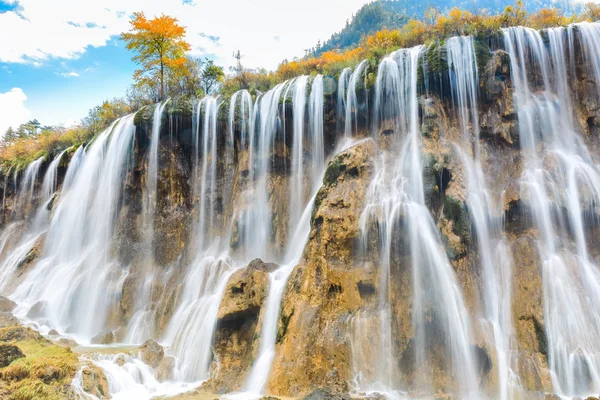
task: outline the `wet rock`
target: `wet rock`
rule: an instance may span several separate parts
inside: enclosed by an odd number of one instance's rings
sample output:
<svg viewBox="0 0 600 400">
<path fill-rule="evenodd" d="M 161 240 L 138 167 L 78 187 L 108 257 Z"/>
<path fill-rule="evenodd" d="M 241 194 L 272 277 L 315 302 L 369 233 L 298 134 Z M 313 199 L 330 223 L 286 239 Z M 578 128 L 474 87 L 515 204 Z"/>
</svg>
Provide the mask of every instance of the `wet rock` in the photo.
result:
<svg viewBox="0 0 600 400">
<path fill-rule="evenodd" d="M 119 354 L 114 360 L 115 364 L 121 367 L 126 363 L 125 357 L 123 354 Z"/>
<path fill-rule="evenodd" d="M 59 336 L 60 334 L 54 329 L 53 329 L 48 332 L 49 337 L 50 336 Z"/>
<path fill-rule="evenodd" d="M 172 379 L 173 373 L 176 362 L 175 358 L 171 356 L 167 356 L 162 359 L 159 364 L 156 370 L 157 379 L 161 382 L 166 381 Z"/>
<path fill-rule="evenodd" d="M 545 400 L 561 400 L 561 399 L 558 395 L 552 394 L 548 394 L 545 396 Z"/>
<path fill-rule="evenodd" d="M 60 338 L 57 343 L 60 345 L 60 346 L 73 348 L 74 347 L 78 347 L 79 345 L 77 342 L 71 339 L 65 338 Z"/>
<path fill-rule="evenodd" d="M 17 346 L 5 344 L 0 344 L 0 368 L 3 368 L 9 365 L 14 361 L 25 356 L 22 352 Z"/>
<path fill-rule="evenodd" d="M 249 369 L 255 356 L 254 350 L 261 332 L 256 328 L 260 326 L 259 317 L 269 291 L 269 273 L 279 268 L 277 264 L 265 263 L 259 259 L 255 259 L 248 266 L 237 271 L 231 276 L 225 289 L 218 312 L 217 330 L 215 336 L 215 351 L 219 367 L 213 379 L 210 383 L 210 389 L 218 391 L 229 391 L 241 389 L 242 382 L 238 378 L 246 373 Z"/>
<path fill-rule="evenodd" d="M 147 340 L 140 348 L 140 352 L 142 361 L 154 368 L 158 367 L 159 364 L 164 357 L 164 350 L 162 346 L 153 340 Z"/>
<path fill-rule="evenodd" d="M 0 328 L 2 328 L 19 325 L 19 320 L 15 317 L 9 312 L 1 312 L 0 315 Z"/>
<path fill-rule="evenodd" d="M 6 297 L 0 296 L 0 312 L 12 312 L 17 305 L 16 303 Z"/>
<path fill-rule="evenodd" d="M 48 304 L 46 301 L 39 301 L 33 305 L 28 311 L 27 313 L 27 317 L 33 319 L 43 317 Z"/>
<path fill-rule="evenodd" d="M 99 333 L 91 339 L 91 343 L 94 344 L 110 344 L 115 343 L 116 339 L 116 336 L 113 331 L 112 331 L 108 329 L 105 329 Z"/>
<path fill-rule="evenodd" d="M 85 392 L 97 397 L 99 399 L 106 399 L 110 398 L 108 382 L 104 373 L 101 368 L 93 364 L 89 364 L 83 368 L 82 373 L 82 387 Z"/>
<path fill-rule="evenodd" d="M 304 400 L 347 400 L 351 397 L 347 395 L 336 395 L 332 393 L 325 389 L 316 389 L 306 396 L 301 399 Z"/>
</svg>

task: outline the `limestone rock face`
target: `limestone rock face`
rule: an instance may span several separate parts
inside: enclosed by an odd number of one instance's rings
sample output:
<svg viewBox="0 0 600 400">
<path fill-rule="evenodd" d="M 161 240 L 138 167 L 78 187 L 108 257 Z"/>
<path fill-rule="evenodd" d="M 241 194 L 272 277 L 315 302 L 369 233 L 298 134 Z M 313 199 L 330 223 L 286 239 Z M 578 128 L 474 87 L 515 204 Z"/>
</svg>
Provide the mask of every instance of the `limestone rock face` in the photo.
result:
<svg viewBox="0 0 600 400">
<path fill-rule="evenodd" d="M 94 344 L 111 344 L 115 342 L 116 340 L 116 335 L 112 331 L 108 329 L 105 329 L 99 333 L 91 339 L 91 343 Z"/>
<path fill-rule="evenodd" d="M 543 286 L 539 253 L 533 238 L 529 236 L 524 236 L 513 243 L 512 249 L 515 268 L 513 270 L 513 296 L 512 307 L 513 317 L 519 348 L 519 363 L 518 368 L 524 387 L 528 390 L 534 391 L 543 390 L 552 391 L 551 378 L 548 371 L 547 348 L 547 342 L 544 324 L 543 297 Z"/>
<path fill-rule="evenodd" d="M 102 369 L 97 366 L 93 364 L 89 364 L 83 368 L 82 373 L 82 386 L 84 391 L 96 397 L 101 400 L 110 398 L 108 382 L 104 373 Z"/>
<path fill-rule="evenodd" d="M 6 297 L 0 296 L 0 312 L 12 312 L 17 305 L 16 303 Z"/>
<path fill-rule="evenodd" d="M 262 318 L 261 312 L 269 291 L 269 273 L 277 269 L 278 265 L 264 262 L 257 258 L 246 267 L 237 271 L 230 277 L 219 308 L 217 328 L 215 336 L 216 343 L 215 347 L 216 357 L 213 373 L 214 377 L 208 385 L 212 388 L 219 391 L 240 389 L 245 382 L 243 378 L 249 369 L 256 355 L 260 336 L 260 332 L 257 328 L 261 326 Z"/>
<path fill-rule="evenodd" d="M 329 163 L 322 186 L 317 195 L 312 213 L 310 238 L 301 261 L 291 274 L 284 295 L 278 327 L 276 354 L 268 386 L 268 392 L 288 394 L 296 396 L 306 394 L 317 388 L 326 387 L 332 392 L 346 392 L 351 370 L 350 344 L 347 336 L 348 328 L 347 320 L 351 313 L 361 306 L 366 289 L 361 296 L 361 284 L 373 281 L 366 269 L 354 265 L 354 247 L 360 233 L 359 222 L 372 169 L 372 158 L 375 154 L 375 144 L 369 140 L 364 140 L 334 157 Z"/>
<path fill-rule="evenodd" d="M 162 359 L 156 369 L 157 379 L 161 382 L 166 381 L 172 378 L 173 372 L 175 365 L 175 358 L 171 356 L 167 356 Z"/>
<path fill-rule="evenodd" d="M 154 368 L 158 367 L 160 363 L 164 357 L 164 350 L 162 346 L 153 340 L 147 340 L 140 348 L 141 359 L 147 364 Z"/>
</svg>

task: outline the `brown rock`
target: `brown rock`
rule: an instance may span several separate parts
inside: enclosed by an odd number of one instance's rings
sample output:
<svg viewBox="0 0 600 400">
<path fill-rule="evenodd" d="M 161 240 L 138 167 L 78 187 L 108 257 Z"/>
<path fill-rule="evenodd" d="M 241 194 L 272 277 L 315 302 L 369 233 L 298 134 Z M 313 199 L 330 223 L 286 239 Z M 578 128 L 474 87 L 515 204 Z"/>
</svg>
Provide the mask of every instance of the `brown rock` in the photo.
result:
<svg viewBox="0 0 600 400">
<path fill-rule="evenodd" d="M 60 334 L 54 329 L 53 329 L 48 332 L 49 337 L 50 336 L 59 336 Z"/>
<path fill-rule="evenodd" d="M 259 259 L 255 259 L 248 266 L 237 271 L 230 277 L 219 307 L 217 329 L 215 336 L 215 350 L 219 363 L 219 368 L 215 372 L 215 376 L 209 383 L 211 389 L 221 391 L 230 391 L 242 389 L 243 381 L 238 378 L 244 375 L 249 369 L 255 356 L 257 344 L 260 333 L 256 328 L 261 325 L 259 320 L 261 309 L 268 294 L 269 286 L 269 273 L 279 268 L 276 264 L 266 263 Z"/>
<path fill-rule="evenodd" d="M 19 320 L 15 317 L 9 312 L 1 312 L 0 315 L 0 328 L 2 328 L 19 325 Z"/>
<path fill-rule="evenodd" d="M 116 339 L 116 335 L 112 331 L 108 329 L 105 329 L 99 333 L 91 339 L 91 343 L 94 344 L 110 344 L 115 343 Z"/>
<path fill-rule="evenodd" d="M 79 345 L 77 342 L 71 339 L 65 338 L 60 338 L 57 343 L 61 346 L 65 347 L 69 347 L 73 348 L 74 347 L 78 347 Z"/>
<path fill-rule="evenodd" d="M 142 361 L 154 368 L 158 367 L 159 364 L 164 357 L 164 350 L 162 346 L 153 340 L 147 340 L 140 348 L 140 352 Z"/>
<path fill-rule="evenodd" d="M 157 379 L 161 382 L 166 381 L 172 379 L 173 371 L 175 364 L 175 358 L 171 356 L 167 356 L 162 359 L 156 369 Z"/>
<path fill-rule="evenodd" d="M 12 312 L 17 305 L 16 303 L 6 297 L 0 296 L 0 312 Z"/>
<path fill-rule="evenodd" d="M 104 373 L 102 369 L 97 366 L 93 364 L 89 364 L 83 368 L 82 373 L 82 387 L 85 392 L 97 397 L 99 399 L 108 399 L 110 398 L 108 382 Z"/>
</svg>

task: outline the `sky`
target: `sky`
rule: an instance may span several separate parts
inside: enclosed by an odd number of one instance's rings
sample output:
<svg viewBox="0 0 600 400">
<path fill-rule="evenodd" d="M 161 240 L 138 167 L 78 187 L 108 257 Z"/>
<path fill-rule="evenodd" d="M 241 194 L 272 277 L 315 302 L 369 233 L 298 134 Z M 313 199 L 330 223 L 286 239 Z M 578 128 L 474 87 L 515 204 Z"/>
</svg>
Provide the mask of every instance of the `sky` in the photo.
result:
<svg viewBox="0 0 600 400">
<path fill-rule="evenodd" d="M 282 60 L 302 56 L 305 49 L 329 38 L 335 32 L 339 31 L 357 10 L 370 0 L 107 0 L 0 0 L 0 112 L 0 135 L 10 126 L 16 126 L 34 117 L 43 125 L 71 125 L 87 115 L 88 110 L 104 100 L 125 95 L 136 67 L 119 38 L 120 33 L 129 30 L 129 20 L 134 12 L 143 11 L 149 19 L 162 13 L 178 18 L 180 24 L 187 27 L 187 40 L 192 46 L 191 55 L 211 58 L 219 65 L 228 67 L 234 64 L 233 53 L 239 49 L 243 56 L 242 63 L 249 68 L 263 67 L 273 71 Z"/>
</svg>

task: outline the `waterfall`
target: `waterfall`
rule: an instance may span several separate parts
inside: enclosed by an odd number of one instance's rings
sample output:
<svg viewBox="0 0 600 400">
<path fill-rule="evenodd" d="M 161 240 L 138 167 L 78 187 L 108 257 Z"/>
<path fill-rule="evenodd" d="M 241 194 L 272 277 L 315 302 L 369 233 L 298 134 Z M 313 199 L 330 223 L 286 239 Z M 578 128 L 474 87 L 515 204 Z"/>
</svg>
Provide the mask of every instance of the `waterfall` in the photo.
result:
<svg viewBox="0 0 600 400">
<path fill-rule="evenodd" d="M 39 172 L 41 166 L 44 160 L 44 157 L 40 157 L 34 161 L 29 164 L 25 170 L 21 183 L 19 190 L 17 199 L 18 199 L 17 207 L 23 209 L 27 210 L 32 204 L 34 193 L 35 185 L 36 185 Z M 17 171 L 15 171 L 15 185 L 16 183 Z"/>
<path fill-rule="evenodd" d="M 296 78 L 293 84 L 293 134 L 291 160 L 290 183 L 289 222 L 289 236 L 295 230 L 300 219 L 302 207 L 304 203 L 304 166 L 304 137 L 306 100 L 306 95 L 308 80 L 307 75 Z"/>
<path fill-rule="evenodd" d="M 456 37 L 446 40 L 446 46 L 450 85 L 454 107 L 457 113 L 462 139 L 462 151 L 458 150 L 461 156 L 468 186 L 466 203 L 477 240 L 479 258 L 483 275 L 483 282 L 480 289 L 482 303 L 484 307 L 483 317 L 484 331 L 488 332 L 489 342 L 493 344 L 496 353 L 498 380 L 498 399 L 505 400 L 511 397 L 511 387 L 514 383 L 510 382 L 515 375 L 511 368 L 511 352 L 510 343 L 512 330 L 511 311 L 511 256 L 502 234 L 502 213 L 495 204 L 487 184 L 480 157 L 478 102 L 478 85 L 479 79 L 473 37 Z M 474 157 L 468 156 L 471 151 Z"/>
<path fill-rule="evenodd" d="M 249 181 L 254 184 L 245 191 L 244 195 L 246 199 L 244 208 L 238 214 L 238 227 L 242 250 L 246 259 L 251 255 L 265 259 L 269 259 L 271 254 L 267 244 L 271 242 L 272 228 L 272 219 L 269 194 L 270 164 L 272 154 L 274 150 L 274 139 L 281 121 L 279 103 L 286 83 L 277 85 L 258 100 L 255 109 L 255 115 L 256 121 L 251 124 L 256 130 L 250 135 L 249 152 L 249 162 L 250 168 Z"/>
<path fill-rule="evenodd" d="M 350 76 L 352 72 L 351 68 L 344 68 L 340 74 L 338 81 L 337 94 L 337 104 L 336 119 L 338 132 L 345 129 L 345 122 L 344 122 L 346 111 L 346 101 L 347 91 L 349 84 Z"/>
<path fill-rule="evenodd" d="M 121 119 L 99 135 L 87 151 L 70 189 L 62 194 L 49 227 L 41 257 L 13 295 L 20 306 L 17 310 L 18 314 L 24 316 L 30 306 L 41 301 L 43 305 L 42 316 L 52 322 L 52 328 L 75 335 L 82 344 L 106 327 L 110 311 L 120 297 L 121 283 L 128 271 L 114 262 L 110 249 L 111 238 L 117 216 L 123 182 L 134 132 L 133 114 Z"/>
<path fill-rule="evenodd" d="M 600 272 L 588 255 L 583 216 L 586 209 L 593 208 L 600 198 L 600 178 L 597 168 L 579 134 L 572 125 L 568 79 L 565 58 L 567 34 L 563 28 L 549 29 L 549 49 L 547 49 L 539 32 L 525 28 L 504 29 L 504 43 L 511 60 L 511 69 L 515 90 L 514 95 L 518 116 L 518 125 L 525 170 L 521 179 L 521 194 L 531 211 L 540 236 L 538 243 L 542 264 L 544 287 L 544 322 L 547 338 L 549 365 L 552 372 L 553 386 L 558 393 L 568 396 L 579 396 L 600 391 Z M 587 34 L 592 30 L 584 28 L 581 32 L 582 43 L 594 42 Z M 585 58 L 597 57 L 585 44 L 582 50 Z M 540 79 L 534 80 L 528 77 L 534 72 Z M 572 238 L 575 249 L 567 244 Z M 550 165 L 545 160 L 553 160 Z"/>
<path fill-rule="evenodd" d="M 346 109 L 345 114 L 345 137 L 348 138 L 358 133 L 358 124 L 359 108 L 357 94 L 357 88 L 361 77 L 365 71 L 368 63 L 368 60 L 363 60 L 355 69 L 350 76 L 347 91 L 347 95 L 345 105 Z"/>
<path fill-rule="evenodd" d="M 323 115 L 324 99 L 323 76 L 318 74 L 314 79 L 311 90 L 309 107 L 309 111 L 311 135 L 311 170 L 312 178 L 311 191 L 316 192 L 321 185 L 322 179 L 320 172 L 324 167 L 325 157 L 323 133 Z"/>
<path fill-rule="evenodd" d="M 57 170 L 63 155 L 67 150 L 65 150 L 58 154 L 50 164 L 46 172 L 45 176 L 43 180 L 41 191 L 41 202 L 44 203 L 50 199 L 56 191 L 57 185 Z"/>
<path fill-rule="evenodd" d="M 468 313 L 463 300 L 461 290 L 445 252 L 439 232 L 426 205 L 424 196 L 421 133 L 418 127 L 417 82 L 417 65 L 422 46 L 394 52 L 381 62 L 376 82 L 376 95 L 373 112 L 378 125 L 374 126 L 374 135 L 378 136 L 380 130 L 386 123 L 386 129 L 393 129 L 397 140 L 390 151 L 395 154 L 383 153 L 376 164 L 373 179 L 367 194 L 367 205 L 361 217 L 361 230 L 364 244 L 368 241 L 370 224 L 375 223 L 378 231 L 379 256 L 379 297 L 377 302 L 379 325 L 378 352 L 374 373 L 366 377 L 363 372 L 369 370 L 370 366 L 361 364 L 362 359 L 358 357 L 358 382 L 361 387 L 379 390 L 400 390 L 407 384 L 399 381 L 394 366 L 395 359 L 391 327 L 392 312 L 391 301 L 392 239 L 394 232 L 403 232 L 408 247 L 412 269 L 412 323 L 414 327 L 416 382 L 420 390 L 431 392 L 432 385 L 429 379 L 433 366 L 429 357 L 429 350 L 436 342 L 435 331 L 441 331 L 449 363 L 460 390 L 465 396 L 477 398 L 477 379 Z M 359 317 L 355 328 L 359 334 L 364 333 L 364 318 Z"/>
</svg>

